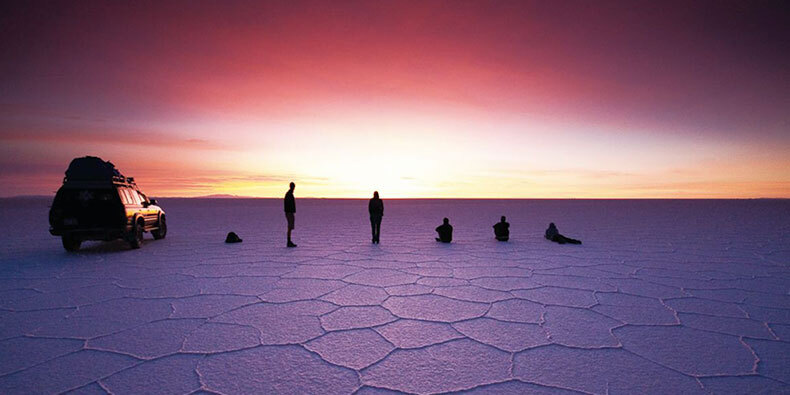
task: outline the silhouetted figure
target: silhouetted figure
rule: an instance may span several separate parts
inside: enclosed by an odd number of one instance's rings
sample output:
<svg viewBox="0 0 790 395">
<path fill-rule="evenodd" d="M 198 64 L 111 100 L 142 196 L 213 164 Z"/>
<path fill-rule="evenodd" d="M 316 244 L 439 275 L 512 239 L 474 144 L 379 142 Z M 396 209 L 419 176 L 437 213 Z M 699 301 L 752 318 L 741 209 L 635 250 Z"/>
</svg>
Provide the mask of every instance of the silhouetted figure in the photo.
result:
<svg viewBox="0 0 790 395">
<path fill-rule="evenodd" d="M 227 235 L 225 242 L 228 243 L 239 243 L 243 241 L 235 232 L 229 232 Z"/>
<path fill-rule="evenodd" d="M 506 220 L 506 216 L 502 216 L 500 222 L 493 225 L 496 240 L 501 241 L 509 241 L 509 224 Z"/>
<path fill-rule="evenodd" d="M 548 228 L 545 233 L 545 238 L 552 241 L 560 244 L 564 244 L 568 243 L 573 244 L 581 244 L 581 241 L 563 236 L 563 235 L 559 234 L 558 230 L 554 223 L 550 223 Z"/>
<path fill-rule="evenodd" d="M 379 197 L 379 193 L 376 191 L 374 191 L 374 195 L 369 201 L 368 209 L 369 209 L 370 218 L 372 233 L 372 243 L 378 244 L 380 240 L 380 228 L 384 210 L 383 201 Z"/>
<path fill-rule="evenodd" d="M 436 240 L 437 241 L 445 243 L 449 243 L 452 241 L 452 237 L 453 227 L 449 223 L 449 218 L 443 218 L 443 224 L 439 226 L 435 229 L 439 236 Z"/>
<path fill-rule="evenodd" d="M 284 203 L 284 208 L 285 214 L 287 221 L 287 247 L 296 247 L 297 245 L 291 241 L 291 236 L 292 231 L 295 227 L 295 219 L 294 217 L 296 209 L 295 208 L 295 199 L 293 194 L 295 187 L 295 183 L 291 181 L 289 191 L 285 194 Z"/>
</svg>

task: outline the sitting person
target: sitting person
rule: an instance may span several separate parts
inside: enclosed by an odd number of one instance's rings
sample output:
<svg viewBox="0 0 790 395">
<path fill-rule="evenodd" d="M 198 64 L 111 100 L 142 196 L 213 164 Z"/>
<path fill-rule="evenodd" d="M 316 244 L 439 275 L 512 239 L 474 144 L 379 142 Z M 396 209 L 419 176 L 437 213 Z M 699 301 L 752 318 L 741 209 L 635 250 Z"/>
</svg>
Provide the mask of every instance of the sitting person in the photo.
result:
<svg viewBox="0 0 790 395">
<path fill-rule="evenodd" d="M 506 216 L 502 216 L 500 222 L 493 225 L 496 240 L 501 241 L 509 241 L 509 224 L 506 220 Z"/>
<path fill-rule="evenodd" d="M 452 241 L 452 237 L 453 227 L 449 223 L 449 218 L 443 218 L 443 224 L 439 226 L 435 229 L 439 236 L 436 241 L 445 243 L 449 243 Z"/>
<path fill-rule="evenodd" d="M 563 235 L 559 234 L 558 230 L 554 223 L 550 223 L 548 228 L 545 233 L 545 238 L 552 241 L 560 244 L 564 244 L 568 243 L 573 244 L 581 244 L 581 241 L 563 236 Z"/>
</svg>

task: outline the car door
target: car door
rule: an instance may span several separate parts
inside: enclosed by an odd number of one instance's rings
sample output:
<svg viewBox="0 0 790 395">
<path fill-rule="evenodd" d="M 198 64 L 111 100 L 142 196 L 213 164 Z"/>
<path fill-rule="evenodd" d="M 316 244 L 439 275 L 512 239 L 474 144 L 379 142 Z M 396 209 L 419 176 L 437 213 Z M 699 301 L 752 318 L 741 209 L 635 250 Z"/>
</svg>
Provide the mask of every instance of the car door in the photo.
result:
<svg viewBox="0 0 790 395">
<path fill-rule="evenodd" d="M 152 222 L 148 213 L 148 209 L 145 204 L 145 199 L 136 189 L 130 188 L 129 192 L 135 204 L 135 209 L 138 216 L 143 218 L 145 228 L 152 226 Z"/>
<path fill-rule="evenodd" d="M 141 212 L 145 219 L 146 227 L 153 227 L 157 225 L 158 219 L 158 211 L 152 206 L 146 196 L 138 191 L 135 191 L 136 198 L 140 201 L 141 208 Z"/>
</svg>

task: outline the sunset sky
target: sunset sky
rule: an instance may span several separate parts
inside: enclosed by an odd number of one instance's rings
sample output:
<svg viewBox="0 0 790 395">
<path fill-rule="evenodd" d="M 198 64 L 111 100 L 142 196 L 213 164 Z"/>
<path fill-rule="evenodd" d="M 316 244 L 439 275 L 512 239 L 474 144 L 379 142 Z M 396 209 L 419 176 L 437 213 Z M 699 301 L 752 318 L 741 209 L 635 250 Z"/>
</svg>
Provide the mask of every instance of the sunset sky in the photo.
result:
<svg viewBox="0 0 790 395">
<path fill-rule="evenodd" d="M 790 11 L 786 1 L 518 1 L 300 1 L 2 2 L 0 16 L 0 196 L 53 194 L 71 158 L 92 154 L 112 161 L 152 196 L 196 196 L 217 193 L 281 198 L 290 180 L 297 182 L 297 196 L 332 197 L 367 197 L 376 189 L 385 197 L 581 198 L 654 197 L 790 197 Z"/>
</svg>

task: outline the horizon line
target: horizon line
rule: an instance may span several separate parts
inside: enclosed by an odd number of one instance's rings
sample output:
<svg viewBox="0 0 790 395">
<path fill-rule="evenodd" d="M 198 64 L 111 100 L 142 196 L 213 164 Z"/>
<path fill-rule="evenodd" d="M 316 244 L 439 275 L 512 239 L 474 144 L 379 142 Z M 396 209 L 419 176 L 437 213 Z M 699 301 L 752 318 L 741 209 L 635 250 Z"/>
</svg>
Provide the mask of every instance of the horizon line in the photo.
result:
<svg viewBox="0 0 790 395">
<path fill-rule="evenodd" d="M 484 197 L 396 197 L 392 198 L 382 198 L 382 200 L 790 200 L 790 197 L 504 197 L 500 198 Z M 202 196 L 148 196 L 155 199 L 202 199 L 225 200 L 247 200 L 251 199 L 270 200 L 280 200 L 284 198 L 280 197 L 232 196 L 224 196 L 204 195 Z M 367 200 L 371 198 L 367 197 L 333 197 L 305 196 L 296 199 L 325 200 Z M 33 199 L 54 198 L 54 193 L 51 195 L 24 195 L 0 196 L 0 199 Z"/>
</svg>

